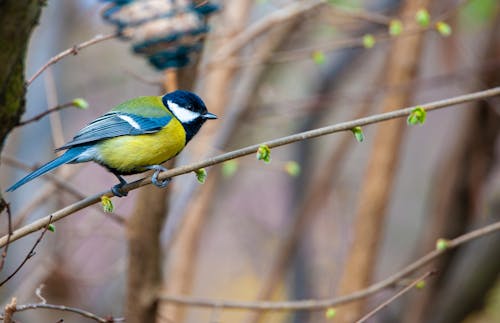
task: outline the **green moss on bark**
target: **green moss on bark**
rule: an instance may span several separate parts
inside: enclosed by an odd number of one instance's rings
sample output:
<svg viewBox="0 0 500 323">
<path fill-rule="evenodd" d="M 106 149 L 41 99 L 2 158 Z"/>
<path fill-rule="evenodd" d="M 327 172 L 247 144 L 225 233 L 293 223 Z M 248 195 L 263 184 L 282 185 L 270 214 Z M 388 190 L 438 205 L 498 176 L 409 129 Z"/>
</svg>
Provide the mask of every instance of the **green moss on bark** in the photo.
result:
<svg viewBox="0 0 500 323">
<path fill-rule="evenodd" d="M 26 51 L 30 35 L 33 29 L 36 25 L 42 8 L 45 4 L 45 1 L 35 0 L 2 0 L 0 3 L 0 35 L 0 126 L 0 151 L 3 147 L 3 144 L 8 133 L 16 126 L 24 112 L 25 98 L 24 72 Z"/>
</svg>

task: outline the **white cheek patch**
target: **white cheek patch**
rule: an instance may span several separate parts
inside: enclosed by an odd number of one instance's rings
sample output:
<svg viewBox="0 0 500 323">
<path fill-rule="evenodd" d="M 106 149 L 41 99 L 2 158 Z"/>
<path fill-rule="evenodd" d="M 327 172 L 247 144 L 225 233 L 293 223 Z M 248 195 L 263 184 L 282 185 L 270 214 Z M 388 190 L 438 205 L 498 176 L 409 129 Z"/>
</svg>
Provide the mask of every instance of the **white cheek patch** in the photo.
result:
<svg viewBox="0 0 500 323">
<path fill-rule="evenodd" d="M 183 123 L 188 123 L 194 120 L 200 116 L 200 114 L 189 110 L 178 105 L 170 100 L 167 101 L 167 102 L 170 109 L 177 119 Z"/>
<path fill-rule="evenodd" d="M 130 124 L 133 128 L 140 130 L 141 128 L 139 124 L 129 116 L 123 115 L 118 115 L 118 117 Z"/>
</svg>

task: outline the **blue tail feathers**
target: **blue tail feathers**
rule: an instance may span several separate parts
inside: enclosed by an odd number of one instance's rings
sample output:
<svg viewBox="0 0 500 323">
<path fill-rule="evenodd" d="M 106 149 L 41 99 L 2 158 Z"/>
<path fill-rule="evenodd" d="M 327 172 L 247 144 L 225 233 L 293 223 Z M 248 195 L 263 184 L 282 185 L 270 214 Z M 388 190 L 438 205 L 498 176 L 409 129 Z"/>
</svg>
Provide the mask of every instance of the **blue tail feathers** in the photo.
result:
<svg viewBox="0 0 500 323">
<path fill-rule="evenodd" d="M 30 181 L 64 164 L 68 163 L 74 160 L 84 151 L 89 147 L 75 147 L 68 150 L 61 156 L 49 162 L 26 176 L 10 187 L 6 191 L 8 192 L 13 191 Z"/>
</svg>

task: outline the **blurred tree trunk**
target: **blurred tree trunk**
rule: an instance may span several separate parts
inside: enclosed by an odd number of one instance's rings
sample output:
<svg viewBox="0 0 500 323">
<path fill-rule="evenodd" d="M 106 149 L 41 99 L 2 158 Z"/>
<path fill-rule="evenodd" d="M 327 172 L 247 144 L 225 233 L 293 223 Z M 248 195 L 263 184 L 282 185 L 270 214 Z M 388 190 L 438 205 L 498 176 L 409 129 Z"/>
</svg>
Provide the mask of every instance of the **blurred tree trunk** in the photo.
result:
<svg viewBox="0 0 500 323">
<path fill-rule="evenodd" d="M 24 73 L 26 52 L 29 39 L 32 30 L 37 24 L 44 2 L 39 0 L 4 0 L 0 2 L 0 115 L 0 152 L 3 148 L 4 142 L 8 134 L 18 123 L 24 111 L 25 105 L 25 82 Z"/>
<path fill-rule="evenodd" d="M 353 242 L 344 268 L 339 290 L 340 295 L 347 294 L 362 289 L 370 283 L 377 258 L 387 207 L 389 203 L 391 191 L 398 164 L 401 145 L 404 134 L 405 123 L 399 120 L 384 123 L 378 126 L 365 178 L 361 189 L 355 222 Z M 409 36 L 401 37 L 394 40 L 388 59 L 387 78 L 386 82 L 389 87 L 396 88 L 398 84 L 410 82 L 417 73 L 424 36 L 423 32 Z M 411 89 L 399 89 L 388 93 L 382 104 L 384 113 L 406 106 L 411 100 L 412 94 Z M 404 23 L 406 29 L 413 25 L 414 13 L 421 8 L 426 8 L 430 0 L 409 0 L 404 3 L 400 16 L 405 18 Z M 361 316 L 364 307 L 362 302 L 356 302 L 342 308 L 338 314 L 338 320 L 342 322 L 351 322 Z"/>
<path fill-rule="evenodd" d="M 217 175 L 213 171 L 208 177 L 206 182 L 196 194 L 191 195 L 182 216 L 185 221 L 179 229 L 175 242 L 168 251 L 170 255 L 175 255 L 168 258 L 168 282 L 166 286 L 167 292 L 176 295 L 188 294 L 191 289 L 194 275 L 197 267 L 196 265 L 201 231 L 208 217 L 209 209 L 211 205 L 212 197 L 216 190 Z M 219 116 L 224 113 L 231 90 L 231 85 L 236 71 L 235 67 L 219 64 L 206 75 L 203 97 L 209 110 Z M 246 25 L 253 1 L 248 0 L 234 1 L 226 3 L 224 10 L 219 16 L 220 30 L 223 30 L 224 36 L 220 35 L 215 42 L 214 48 L 219 48 L 243 30 Z M 189 149 L 197 156 L 206 156 L 214 146 L 209 143 L 213 142 L 217 127 L 221 126 L 215 122 L 204 125 L 204 139 L 192 142 Z M 159 321 L 164 322 L 184 322 L 185 311 L 184 307 L 172 304 L 164 303 L 160 309 Z"/>
<path fill-rule="evenodd" d="M 128 265 L 128 275 L 126 317 L 128 322 L 155 322 L 157 318 L 158 308 L 157 296 L 163 285 L 162 268 L 163 263 L 162 258 L 161 233 L 167 216 L 169 189 L 160 189 L 152 185 L 150 185 L 141 189 L 138 193 L 134 211 L 127 224 L 127 234 L 129 246 Z M 183 69 L 177 74 L 177 70 L 169 70 L 165 71 L 163 93 L 173 91 L 179 87 L 188 90 L 192 88 L 197 62 L 191 66 Z M 164 166 L 168 168 L 173 167 L 175 161 L 171 160 Z"/>
<path fill-rule="evenodd" d="M 419 254 L 432 249 L 438 238 L 450 238 L 463 234 L 472 222 L 478 223 L 478 217 L 484 210 L 481 204 L 484 187 L 488 181 L 491 168 L 495 161 L 494 155 L 500 128 L 500 118 L 492 103 L 495 99 L 478 102 L 479 107 L 466 110 L 464 120 L 455 140 L 454 145 L 436 174 L 433 187 L 437 188 L 433 193 L 425 229 L 419 250 Z M 461 269 L 454 266 L 456 253 L 452 253 L 433 264 L 433 268 L 438 270 L 440 274 L 425 290 L 410 299 L 405 322 L 423 322 L 440 315 L 440 322 L 457 322 L 463 320 L 466 314 L 485 298 L 486 293 L 495 281 L 499 263 L 485 255 L 498 254 L 500 244 L 490 243 L 487 248 L 477 249 L 472 253 L 464 254 L 468 256 L 467 264 L 468 271 L 460 278 L 460 282 L 453 285 L 442 286 L 449 280 L 450 274 Z M 484 39 L 486 43 L 483 59 L 478 60 L 478 64 L 500 57 L 500 15 L 497 10 L 496 20 L 490 28 L 490 35 Z M 478 65 L 477 79 L 480 85 L 474 84 L 473 89 L 498 86 L 500 82 L 499 71 L 494 69 L 486 72 Z M 470 287 L 458 292 L 453 288 L 457 285 Z M 442 303 L 449 305 L 444 308 L 439 308 Z M 446 301 L 441 297 L 447 297 Z"/>
</svg>

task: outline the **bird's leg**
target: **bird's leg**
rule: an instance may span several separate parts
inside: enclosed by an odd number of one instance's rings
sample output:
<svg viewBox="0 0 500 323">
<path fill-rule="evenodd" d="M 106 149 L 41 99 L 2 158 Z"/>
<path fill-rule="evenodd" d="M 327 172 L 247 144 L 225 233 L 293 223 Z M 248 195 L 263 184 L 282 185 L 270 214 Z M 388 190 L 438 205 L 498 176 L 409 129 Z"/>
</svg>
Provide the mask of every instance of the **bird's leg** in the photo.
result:
<svg viewBox="0 0 500 323">
<path fill-rule="evenodd" d="M 124 197 L 128 195 L 128 192 L 123 191 L 122 188 L 123 186 L 127 184 L 126 180 L 118 174 L 113 172 L 114 175 L 119 179 L 120 183 L 112 187 L 111 190 L 115 196 L 120 197 Z"/>
<path fill-rule="evenodd" d="M 155 170 L 154 174 L 152 176 L 152 183 L 156 186 L 162 188 L 166 187 L 169 182 L 172 179 L 168 178 L 162 181 L 159 181 L 158 178 L 159 174 L 164 171 L 167 171 L 168 169 L 160 165 L 154 165 L 146 167 L 149 169 L 154 170 Z"/>
</svg>

